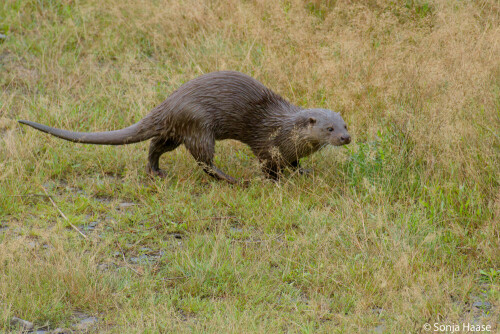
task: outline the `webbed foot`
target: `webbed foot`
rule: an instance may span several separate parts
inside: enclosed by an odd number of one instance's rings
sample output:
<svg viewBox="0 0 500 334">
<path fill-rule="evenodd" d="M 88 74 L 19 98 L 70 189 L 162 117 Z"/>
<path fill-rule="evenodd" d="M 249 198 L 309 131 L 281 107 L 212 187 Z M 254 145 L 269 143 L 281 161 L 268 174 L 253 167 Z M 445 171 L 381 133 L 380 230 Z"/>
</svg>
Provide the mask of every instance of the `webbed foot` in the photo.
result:
<svg viewBox="0 0 500 334">
<path fill-rule="evenodd" d="M 151 177 L 153 178 L 157 177 L 161 178 L 165 178 L 167 175 L 167 173 L 163 170 L 159 168 L 153 169 L 148 165 L 146 169 L 147 174 Z"/>
<path fill-rule="evenodd" d="M 311 175 L 314 171 L 313 169 L 307 168 L 299 168 L 298 171 L 299 174 L 302 175 Z"/>
</svg>

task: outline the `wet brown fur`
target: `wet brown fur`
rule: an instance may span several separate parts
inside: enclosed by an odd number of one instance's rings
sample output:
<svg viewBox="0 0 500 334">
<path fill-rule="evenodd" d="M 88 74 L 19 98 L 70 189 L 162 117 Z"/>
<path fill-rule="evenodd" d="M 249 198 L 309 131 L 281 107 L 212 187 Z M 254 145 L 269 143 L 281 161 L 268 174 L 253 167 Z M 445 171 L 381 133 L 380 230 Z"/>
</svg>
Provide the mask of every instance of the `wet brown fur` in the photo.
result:
<svg viewBox="0 0 500 334">
<path fill-rule="evenodd" d="M 20 120 L 19 122 L 33 127 L 39 130 L 73 142 L 110 145 L 120 145 L 138 142 L 152 138 L 149 151 L 147 168 L 149 173 L 162 176 L 163 172 L 159 167 L 159 159 L 162 154 L 172 150 L 183 144 L 209 175 L 233 183 L 238 181 L 213 166 L 215 140 L 233 139 L 238 140 L 248 145 L 261 162 L 265 173 L 269 178 L 277 179 L 280 171 L 285 166 L 298 167 L 298 160 L 320 149 L 327 144 L 342 145 L 351 142 L 345 123 L 338 113 L 323 109 L 303 109 L 291 104 L 256 80 L 242 73 L 230 71 L 220 71 L 206 74 L 192 80 L 183 85 L 136 124 L 121 130 L 89 133 L 74 132 L 53 128 L 33 122 Z"/>
</svg>

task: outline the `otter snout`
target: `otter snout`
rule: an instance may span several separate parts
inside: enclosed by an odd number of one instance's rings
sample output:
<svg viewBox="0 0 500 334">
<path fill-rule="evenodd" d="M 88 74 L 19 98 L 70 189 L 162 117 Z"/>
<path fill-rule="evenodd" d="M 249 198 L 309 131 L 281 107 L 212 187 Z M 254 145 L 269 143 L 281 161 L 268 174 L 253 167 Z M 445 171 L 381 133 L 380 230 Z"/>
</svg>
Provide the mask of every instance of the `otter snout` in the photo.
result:
<svg viewBox="0 0 500 334">
<path fill-rule="evenodd" d="M 341 135 L 340 140 L 343 145 L 348 144 L 351 142 L 351 136 L 348 134 L 343 134 L 345 135 Z"/>
</svg>

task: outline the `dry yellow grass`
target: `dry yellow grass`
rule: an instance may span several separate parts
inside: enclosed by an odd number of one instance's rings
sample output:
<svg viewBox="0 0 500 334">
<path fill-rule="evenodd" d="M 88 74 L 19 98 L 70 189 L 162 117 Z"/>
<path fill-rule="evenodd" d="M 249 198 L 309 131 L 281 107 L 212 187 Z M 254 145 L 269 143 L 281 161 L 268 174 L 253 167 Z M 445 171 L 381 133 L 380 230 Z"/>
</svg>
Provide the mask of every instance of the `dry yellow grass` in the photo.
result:
<svg viewBox="0 0 500 334">
<path fill-rule="evenodd" d="M 0 44 L 0 229 L 0 274 L 0 331 L 12 330 L 8 321 L 15 315 L 52 328 L 70 326 L 75 310 L 99 317 L 98 332 L 359 332 L 376 328 L 383 332 L 421 332 L 424 322 L 448 324 L 477 320 L 498 330 L 500 269 L 500 6 L 496 0 L 316 1 L 20 1 L 8 0 L 0 4 L 0 32 L 7 36 Z M 289 176 L 278 186 L 263 180 L 249 149 L 236 142 L 219 143 L 217 163 L 232 175 L 253 180 L 249 188 L 230 187 L 207 179 L 183 148 L 161 158 L 171 175 L 167 180 L 149 182 L 144 173 L 147 143 L 118 148 L 75 145 L 17 126 L 16 119 L 26 119 L 74 130 L 118 129 L 138 120 L 183 83 L 203 73 L 226 69 L 248 73 L 297 105 L 336 109 L 344 115 L 355 140 L 347 149 L 328 149 L 305 160 L 316 172 L 310 177 Z M 83 241 L 43 195 L 42 186 L 48 190 L 72 224 L 80 226 L 98 220 L 98 228 Z M 166 252 L 152 264 L 129 263 L 145 247 Z M 471 307 L 477 296 L 492 306 L 483 313 Z M 120 202 L 138 203 L 131 209 L 119 209 Z M 102 263 L 114 263 L 119 267 L 102 270 Z M 172 233 L 182 233 L 182 239 L 172 238 Z"/>
</svg>

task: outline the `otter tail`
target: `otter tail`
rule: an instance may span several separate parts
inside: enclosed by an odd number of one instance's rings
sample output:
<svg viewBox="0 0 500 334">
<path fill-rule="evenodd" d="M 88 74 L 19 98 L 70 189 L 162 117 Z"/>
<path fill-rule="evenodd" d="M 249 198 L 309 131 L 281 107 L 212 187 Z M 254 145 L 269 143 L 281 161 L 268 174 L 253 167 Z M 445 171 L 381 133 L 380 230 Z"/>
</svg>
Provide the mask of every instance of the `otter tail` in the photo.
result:
<svg viewBox="0 0 500 334">
<path fill-rule="evenodd" d="M 126 128 L 120 130 L 101 132 L 74 132 L 55 128 L 29 121 L 24 120 L 20 120 L 17 122 L 28 125 L 38 130 L 69 141 L 80 143 L 107 145 L 119 145 L 135 143 L 146 140 L 155 136 L 154 134 L 143 127 L 142 121 Z"/>
</svg>

